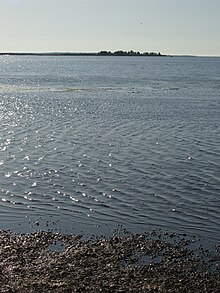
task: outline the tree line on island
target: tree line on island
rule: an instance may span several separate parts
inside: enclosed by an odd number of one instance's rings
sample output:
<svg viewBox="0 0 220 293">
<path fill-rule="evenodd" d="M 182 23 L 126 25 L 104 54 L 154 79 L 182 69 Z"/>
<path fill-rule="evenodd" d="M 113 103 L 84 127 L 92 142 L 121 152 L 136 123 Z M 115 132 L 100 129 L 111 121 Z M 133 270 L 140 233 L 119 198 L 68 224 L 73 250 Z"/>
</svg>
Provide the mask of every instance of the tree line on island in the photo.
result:
<svg viewBox="0 0 220 293">
<path fill-rule="evenodd" d="M 114 52 L 108 51 L 101 51 L 97 54 L 99 55 L 106 56 L 113 56 L 111 55 L 116 56 L 162 56 L 160 52 L 159 53 L 151 52 L 146 52 L 142 53 L 133 51 L 134 50 L 126 51 L 119 50 Z"/>
</svg>

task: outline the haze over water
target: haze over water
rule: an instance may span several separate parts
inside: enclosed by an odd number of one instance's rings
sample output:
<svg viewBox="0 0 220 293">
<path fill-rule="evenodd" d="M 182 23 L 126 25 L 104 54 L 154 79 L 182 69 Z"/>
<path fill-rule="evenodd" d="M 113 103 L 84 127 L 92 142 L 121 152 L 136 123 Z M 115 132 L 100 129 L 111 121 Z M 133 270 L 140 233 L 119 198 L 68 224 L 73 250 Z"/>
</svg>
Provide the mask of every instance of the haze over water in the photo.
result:
<svg viewBox="0 0 220 293">
<path fill-rule="evenodd" d="M 47 229 L 55 226 L 63 231 L 78 230 L 96 232 L 103 227 L 114 228 L 119 225 L 137 232 L 147 229 L 161 228 L 170 231 L 191 233 L 214 240 L 220 239 L 220 143 L 219 124 L 220 104 L 220 58 L 163 57 L 54 57 L 0 56 L 0 228 L 25 231 L 31 226 Z"/>
</svg>

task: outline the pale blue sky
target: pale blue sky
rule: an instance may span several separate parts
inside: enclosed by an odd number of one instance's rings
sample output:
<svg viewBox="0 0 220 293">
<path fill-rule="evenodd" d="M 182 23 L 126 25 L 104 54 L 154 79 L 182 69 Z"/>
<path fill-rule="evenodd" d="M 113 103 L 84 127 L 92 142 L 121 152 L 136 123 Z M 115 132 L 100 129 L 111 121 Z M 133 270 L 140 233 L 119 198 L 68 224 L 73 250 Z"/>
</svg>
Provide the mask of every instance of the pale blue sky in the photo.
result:
<svg viewBox="0 0 220 293">
<path fill-rule="evenodd" d="M 0 0 L 0 52 L 19 51 L 39 52 L 50 51 L 61 51 L 90 52 L 104 50 L 131 50 L 143 52 L 152 51 L 168 54 L 220 55 L 220 0 Z"/>
</svg>

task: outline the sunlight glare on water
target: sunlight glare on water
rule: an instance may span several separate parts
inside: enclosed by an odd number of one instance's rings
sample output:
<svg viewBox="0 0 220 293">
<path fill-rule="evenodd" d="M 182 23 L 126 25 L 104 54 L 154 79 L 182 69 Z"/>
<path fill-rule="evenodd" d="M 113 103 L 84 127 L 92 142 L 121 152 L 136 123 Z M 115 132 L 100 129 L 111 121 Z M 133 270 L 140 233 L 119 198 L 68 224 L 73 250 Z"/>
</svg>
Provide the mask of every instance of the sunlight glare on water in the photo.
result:
<svg viewBox="0 0 220 293">
<path fill-rule="evenodd" d="M 67 229 L 77 227 L 83 231 L 85 226 L 90 230 L 100 226 L 115 227 L 121 226 L 136 231 L 157 228 L 181 232 L 189 232 L 213 239 L 219 239 L 220 233 L 220 180 L 219 176 L 220 160 L 219 120 L 220 100 L 219 90 L 220 58 L 120 57 L 19 57 L 1 56 L 0 98 L 0 220 L 1 228 L 18 229 L 18 225 L 24 230 L 37 221 L 42 228 L 51 228 L 55 222 L 58 228 Z"/>
</svg>

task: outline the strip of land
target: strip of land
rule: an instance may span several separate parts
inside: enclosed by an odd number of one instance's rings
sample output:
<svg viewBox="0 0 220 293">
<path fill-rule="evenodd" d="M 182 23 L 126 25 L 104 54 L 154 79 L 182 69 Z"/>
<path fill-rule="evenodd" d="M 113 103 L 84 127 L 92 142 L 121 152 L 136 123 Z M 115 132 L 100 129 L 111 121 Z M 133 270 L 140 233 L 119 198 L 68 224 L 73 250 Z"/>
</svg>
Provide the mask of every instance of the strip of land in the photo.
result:
<svg viewBox="0 0 220 293">
<path fill-rule="evenodd" d="M 133 51 L 134 50 L 129 51 L 125 51 L 120 50 L 113 52 L 109 51 L 91 52 L 85 53 L 87 52 L 82 52 L 76 53 L 78 52 L 45 52 L 41 53 L 33 52 L 0 52 L 0 57 L 1 55 L 16 56 L 165 56 L 160 53 L 150 52 L 146 52 L 142 53 Z"/>
</svg>

